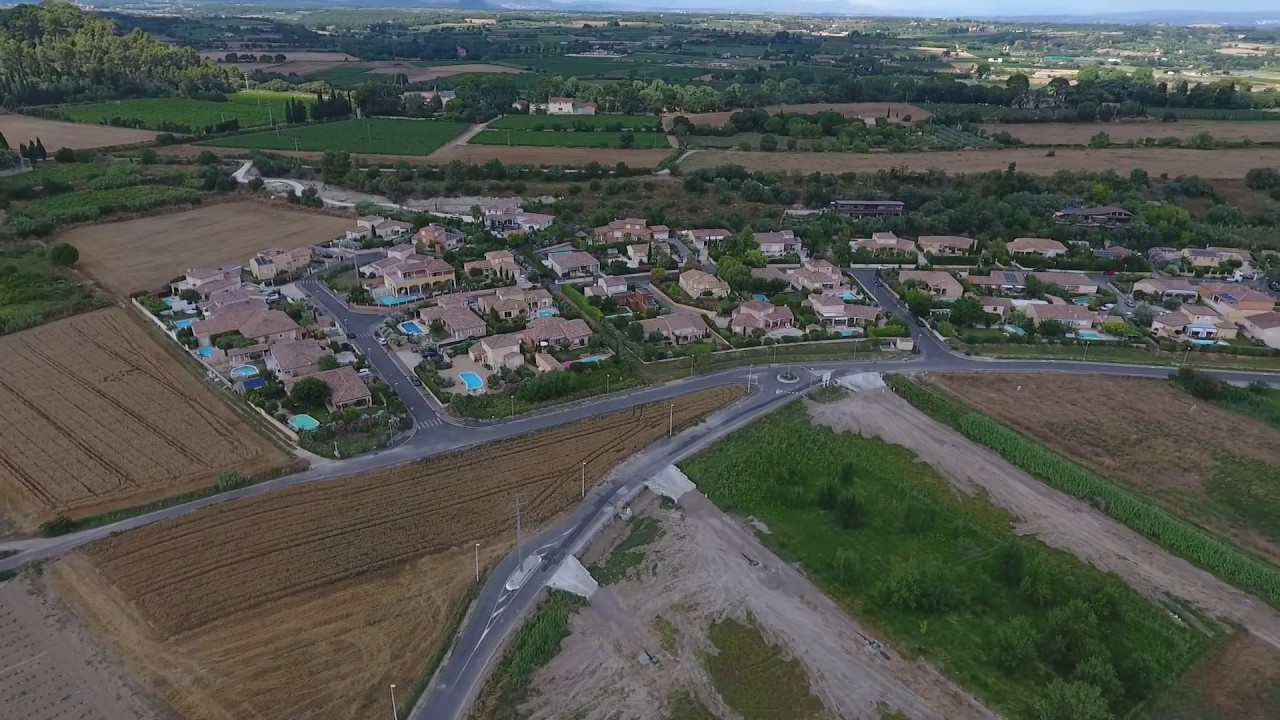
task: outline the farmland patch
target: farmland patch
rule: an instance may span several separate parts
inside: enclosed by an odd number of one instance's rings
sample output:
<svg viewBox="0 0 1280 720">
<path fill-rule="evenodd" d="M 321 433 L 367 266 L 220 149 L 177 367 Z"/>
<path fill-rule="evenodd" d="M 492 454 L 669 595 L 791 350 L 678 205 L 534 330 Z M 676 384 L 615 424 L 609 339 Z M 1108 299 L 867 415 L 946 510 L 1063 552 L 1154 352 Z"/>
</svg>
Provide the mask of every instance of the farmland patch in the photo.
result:
<svg viewBox="0 0 1280 720">
<path fill-rule="evenodd" d="M 342 480 L 302 486 L 210 508 L 95 543 L 61 564 L 66 581 L 80 584 L 74 605 L 106 632 L 125 657 L 180 714 L 254 719 L 286 717 L 333 718 L 371 717 L 385 708 L 387 684 L 412 685 L 444 640 L 444 622 L 471 582 L 473 540 L 495 559 L 509 542 L 514 495 L 520 493 L 527 528 L 544 522 L 577 501 L 582 461 L 591 482 L 598 482 L 618 462 L 667 433 L 669 410 L 665 401 L 473 449 Z M 675 400 L 675 425 L 690 423 L 742 395 L 739 387 L 712 390 Z"/>
<path fill-rule="evenodd" d="M 847 116 L 856 116 L 871 114 L 888 119 L 902 121 L 907 117 L 912 121 L 919 121 L 929 117 L 930 113 L 922 107 L 910 104 L 887 102 L 883 103 L 807 103 L 769 106 L 762 108 L 773 116 L 781 112 L 807 114 L 812 114 L 829 111 L 835 111 Z M 696 126 L 723 127 L 737 110 L 702 113 L 687 113 L 683 114 Z M 674 120 L 681 113 L 669 113 L 663 117 L 665 127 L 670 128 Z"/>
<path fill-rule="evenodd" d="M 655 167 L 672 153 L 670 147 L 664 150 L 642 149 L 609 149 L 507 146 L 503 145 L 478 145 L 464 144 L 445 147 L 430 156 L 429 161 L 437 163 L 446 163 L 456 159 L 473 164 L 482 164 L 493 159 L 512 164 L 576 166 L 596 162 L 609 166 L 620 162 L 632 167 Z"/>
<path fill-rule="evenodd" d="M 1229 718 L 1233 720 L 1271 720 L 1280 716 L 1280 650 L 1254 637 L 1243 635 L 1226 642 L 1185 674 L 1182 679 L 1138 715 L 1142 720 L 1203 720 L 1207 718 Z"/>
<path fill-rule="evenodd" d="M 211 395 L 207 387 L 183 369 L 152 340 L 123 309 L 115 308 L 63 320 L 0 339 L 0 362 L 6 369 L 0 385 L 0 502 L 25 531 L 59 514 L 81 517 L 136 505 L 212 484 L 221 471 L 232 466 L 247 476 L 285 464 L 285 456 Z"/>
<path fill-rule="evenodd" d="M 1280 122 L 1244 122 L 1187 120 L 1173 123 L 1156 122 L 1134 123 L 1027 123 L 1002 125 L 986 128 L 991 131 L 1005 131 L 1029 144 L 1046 145 L 1087 145 L 1095 134 L 1104 133 L 1115 143 L 1167 137 L 1190 138 L 1200 133 L 1209 133 L 1215 140 L 1232 141 L 1250 140 L 1260 143 L 1280 143 Z"/>
<path fill-rule="evenodd" d="M 666 135 L 658 132 L 645 132 L 587 131 L 483 130 L 469 140 L 470 144 L 551 147 L 600 148 L 626 148 L 647 149 L 670 148 Z"/>
<path fill-rule="evenodd" d="M 204 146 L 272 150 L 288 150 L 322 152 L 328 150 L 342 150 L 354 153 L 393 153 L 403 155 L 426 155 L 438 149 L 467 129 L 469 125 L 464 123 L 428 120 L 398 119 L 370 119 L 342 121 L 303 126 L 252 134 L 216 138 L 197 143 Z"/>
<path fill-rule="evenodd" d="M 137 119 L 144 127 L 162 130 L 171 125 L 182 125 L 193 131 L 235 118 L 243 129 L 282 121 L 285 101 L 291 98 L 311 102 L 315 97 L 306 94 L 257 91 L 247 91 L 229 95 L 227 102 L 181 98 L 139 98 L 81 105 L 69 105 L 62 108 L 64 115 L 73 121 L 85 123 L 104 123 L 111 118 Z"/>
<path fill-rule="evenodd" d="M 409 82 L 421 82 L 449 76 L 470 73 L 487 73 L 520 74 L 528 71 L 512 67 L 485 63 L 470 63 L 424 66 L 399 62 L 380 64 L 369 70 L 369 74 L 380 75 L 388 75 L 401 74 L 407 75 Z"/>
<path fill-rule="evenodd" d="M 246 202 L 212 204 L 185 212 L 135 219 L 107 225 L 81 226 L 59 235 L 58 239 L 75 245 L 81 252 L 80 270 L 96 278 L 109 289 L 120 294 L 158 288 L 190 268 L 247 263 L 252 254 L 270 247 L 289 249 L 333 239 L 349 226 L 351 221 L 336 217 Z"/>
<path fill-rule="evenodd" d="M 30 143 L 38 137 L 50 155 L 64 146 L 75 149 L 104 147 L 151 142 L 156 138 L 156 132 L 119 127 L 93 126 L 11 114 L 0 114 L 0 134 L 4 135 L 14 149 L 21 143 Z"/>
</svg>

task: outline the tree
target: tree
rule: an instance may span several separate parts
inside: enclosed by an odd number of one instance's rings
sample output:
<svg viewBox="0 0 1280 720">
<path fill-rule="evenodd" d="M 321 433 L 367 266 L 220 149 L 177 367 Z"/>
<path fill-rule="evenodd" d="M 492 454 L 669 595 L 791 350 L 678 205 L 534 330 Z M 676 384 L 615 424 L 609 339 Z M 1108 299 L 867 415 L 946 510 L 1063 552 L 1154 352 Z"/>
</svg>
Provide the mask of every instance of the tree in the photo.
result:
<svg viewBox="0 0 1280 720">
<path fill-rule="evenodd" d="M 757 248 L 749 250 L 744 254 L 742 259 L 744 264 L 753 268 L 762 268 L 766 266 L 768 261 L 762 251 Z"/>
<path fill-rule="evenodd" d="M 346 175 L 352 167 L 352 162 L 350 154 L 344 151 L 335 151 L 329 150 L 324 152 L 322 159 L 321 168 L 326 181 L 337 181 Z"/>
<path fill-rule="evenodd" d="M 840 526 L 849 529 L 856 529 L 864 523 L 866 512 L 865 505 L 857 495 L 851 490 L 846 489 L 840 493 L 834 508 L 835 519 Z"/>
<path fill-rule="evenodd" d="M 777 137 L 772 134 L 764 134 L 759 141 L 759 146 L 760 150 L 769 152 L 777 150 L 778 144 Z"/>
<path fill-rule="evenodd" d="M 1027 617 L 1017 616 L 1006 621 L 996 629 L 991 638 L 991 654 L 997 666 L 1008 672 L 1017 672 L 1035 661 L 1037 637 L 1035 628 Z"/>
<path fill-rule="evenodd" d="M 316 408 L 323 407 L 331 394 L 331 388 L 325 383 L 317 378 L 307 377 L 300 380 L 294 384 L 289 396 L 290 401 L 295 408 Z"/>
<path fill-rule="evenodd" d="M 320 358 L 317 363 L 317 367 L 322 371 L 332 370 L 337 368 L 339 365 L 337 360 L 334 355 L 330 354 L 329 355 L 325 355 Z"/>
<path fill-rule="evenodd" d="M 1030 86 L 1030 82 L 1028 76 L 1022 73 L 1015 73 L 1007 79 L 1005 84 L 1007 89 L 1015 93 L 1022 93 L 1027 91 Z"/>
<path fill-rule="evenodd" d="M 1069 682 L 1058 679 L 1052 682 L 1046 689 L 1034 706 L 1033 713 L 1036 720 L 1109 720 L 1114 717 L 1110 711 L 1100 689 L 1093 685 L 1081 682 Z"/>
<path fill-rule="evenodd" d="M 619 143 L 622 148 L 630 148 L 634 146 L 635 142 L 635 134 L 632 132 L 622 132 L 619 137 Z"/>
<path fill-rule="evenodd" d="M 54 155 L 55 161 L 59 163 L 71 163 L 75 161 L 75 151 L 68 147 L 62 147 L 57 150 Z"/>
<path fill-rule="evenodd" d="M 49 258 L 51 263 L 57 266 L 64 267 L 72 267 L 79 259 L 80 255 L 78 249 L 74 246 L 68 243 L 59 243 L 51 248 L 49 252 Z"/>
<path fill-rule="evenodd" d="M 220 491 L 227 491 L 241 487 L 245 484 L 245 480 L 241 473 L 235 469 L 227 469 L 220 474 L 217 483 L 217 489 Z"/>
<path fill-rule="evenodd" d="M 1066 335 L 1069 329 L 1065 323 L 1054 320 L 1046 320 L 1041 322 L 1037 326 L 1037 331 L 1045 337 L 1061 337 Z"/>
<path fill-rule="evenodd" d="M 190 303 L 198 303 L 200 300 L 200 294 L 196 289 L 183 289 L 179 294 L 179 298 L 184 301 Z"/>
<path fill-rule="evenodd" d="M 1144 330 L 1150 328 L 1155 317 L 1154 309 L 1148 304 L 1142 303 L 1133 310 L 1132 323 L 1137 327 Z"/>
<path fill-rule="evenodd" d="M 991 315 L 983 310 L 981 302 L 973 298 L 961 298 L 951 304 L 950 320 L 955 325 L 963 327 L 969 327 L 977 325 L 988 325 L 991 320 Z"/>
<path fill-rule="evenodd" d="M 0 151 L 6 151 L 10 150 L 9 143 L 1 131 L 0 133 Z"/>
<path fill-rule="evenodd" d="M 719 264 L 717 274 L 735 290 L 740 290 L 748 287 L 751 277 L 750 268 L 734 257 L 723 257 Z"/>
</svg>

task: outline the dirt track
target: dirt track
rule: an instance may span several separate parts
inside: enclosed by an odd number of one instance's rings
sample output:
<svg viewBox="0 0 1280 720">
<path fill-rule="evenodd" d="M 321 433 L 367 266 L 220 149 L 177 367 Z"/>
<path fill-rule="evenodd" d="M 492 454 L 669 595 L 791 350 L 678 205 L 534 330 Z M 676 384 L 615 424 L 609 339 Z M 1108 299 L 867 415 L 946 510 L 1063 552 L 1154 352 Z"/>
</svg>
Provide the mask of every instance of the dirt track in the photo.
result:
<svg viewBox="0 0 1280 720">
<path fill-rule="evenodd" d="M 1258 600 L 1226 584 L 1096 510 L 1044 484 L 987 450 L 921 413 L 891 391 L 872 388 L 840 402 L 812 406 L 814 421 L 840 431 L 849 431 L 908 447 L 958 488 L 969 493 L 985 491 L 993 503 L 1007 509 L 1020 519 L 1017 532 L 1034 536 L 1053 547 L 1069 552 L 1106 572 L 1112 572 L 1146 596 L 1163 603 L 1166 595 L 1184 600 L 1209 615 L 1234 621 L 1274 647 L 1280 647 L 1280 614 Z"/>
<path fill-rule="evenodd" d="M 888 648 L 891 660 L 871 651 L 865 638 L 871 635 L 797 571 L 766 549 L 747 528 L 730 518 L 698 492 L 690 492 L 680 500 L 682 511 L 651 509 L 665 529 L 631 579 L 601 589 L 590 605 L 573 616 L 571 634 L 557 656 L 534 677 L 537 696 L 527 716 L 538 720 L 571 717 L 595 720 L 616 717 L 655 717 L 670 695 L 685 688 L 722 717 L 733 717 L 715 691 L 700 658 L 711 648 L 706 634 L 711 623 L 726 616 L 753 616 L 768 640 L 781 646 L 804 665 L 813 691 L 835 718 L 874 717 L 881 702 L 915 719 L 996 717 L 925 662 L 903 660 L 893 648 Z M 643 648 L 662 659 L 658 667 L 642 667 L 636 659 Z M 749 566 L 742 554 L 758 559 L 760 567 Z"/>
</svg>

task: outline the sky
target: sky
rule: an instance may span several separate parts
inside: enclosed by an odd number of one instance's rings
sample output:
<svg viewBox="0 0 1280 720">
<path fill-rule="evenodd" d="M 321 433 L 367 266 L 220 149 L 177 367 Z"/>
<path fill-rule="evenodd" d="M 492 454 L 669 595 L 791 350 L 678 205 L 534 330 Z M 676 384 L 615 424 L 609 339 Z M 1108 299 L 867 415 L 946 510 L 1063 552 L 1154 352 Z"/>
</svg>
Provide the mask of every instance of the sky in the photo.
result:
<svg viewBox="0 0 1280 720">
<path fill-rule="evenodd" d="M 1013 0 L 971 0 L 960 5 L 944 0 L 858 0 L 888 12 L 897 7 L 912 13 L 953 16 L 958 13 L 967 16 L 990 14 L 1015 15 L 1038 15 L 1067 14 L 1076 15 L 1163 11 L 1255 12 L 1271 10 L 1280 18 L 1280 3 L 1275 0 L 1230 0 L 1226 2 L 1210 2 L 1203 0 L 1039 0 L 1032 2 Z"/>
</svg>

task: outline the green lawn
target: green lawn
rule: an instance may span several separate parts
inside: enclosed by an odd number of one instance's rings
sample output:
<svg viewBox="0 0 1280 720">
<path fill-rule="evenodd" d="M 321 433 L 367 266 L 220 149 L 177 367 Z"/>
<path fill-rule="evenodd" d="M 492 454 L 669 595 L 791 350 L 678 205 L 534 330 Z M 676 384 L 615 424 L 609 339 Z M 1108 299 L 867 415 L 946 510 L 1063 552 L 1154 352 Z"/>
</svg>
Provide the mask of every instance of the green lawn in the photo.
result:
<svg viewBox="0 0 1280 720">
<path fill-rule="evenodd" d="M 1181 624 L 1118 580 L 1035 540 L 1013 534 L 1011 516 L 982 498 L 958 495 L 936 472 L 903 447 L 811 425 L 804 406 L 792 403 L 681 464 L 686 474 L 718 505 L 734 514 L 758 516 L 772 531 L 764 539 L 787 561 L 797 563 L 851 612 L 889 634 L 894 652 L 924 655 L 1005 717 L 1036 717 L 1045 697 L 1077 696 L 1076 712 L 1052 717 L 1104 717 L 1087 711 L 1088 706 L 1122 717 L 1174 681 L 1207 647 L 1211 639 Z"/>
<path fill-rule="evenodd" d="M 70 271 L 53 266 L 42 247 L 23 250 L 13 250 L 0 255 L 0 335 L 16 332 L 43 323 L 78 313 L 106 306 L 107 301 L 103 293 L 94 285 L 77 277 Z"/>
<path fill-rule="evenodd" d="M 624 148 L 622 137 L 624 133 L 607 131 L 567 131 L 499 130 L 485 129 L 471 139 L 469 144 L 553 147 L 605 148 Z M 665 134 L 653 132 L 633 132 L 631 147 L 643 149 L 669 149 L 670 146 Z"/>
<path fill-rule="evenodd" d="M 197 144 L 221 147 L 273 150 L 291 150 L 310 151 L 343 150 L 355 153 L 408 155 L 426 155 L 438 149 L 467 129 L 466 123 L 427 120 L 391 119 L 370 119 L 339 121 L 244 135 L 224 137 L 203 141 Z"/>
<path fill-rule="evenodd" d="M 514 130 L 571 130 L 580 128 L 603 129 L 616 131 L 627 130 L 661 130 L 661 118 L 656 116 L 638 115 L 578 115 L 572 116 L 536 114 L 534 115 L 508 115 L 491 122 L 487 127 L 491 129 Z"/>
<path fill-rule="evenodd" d="M 242 128 L 265 126 L 272 120 L 282 121 L 285 99 L 295 98 L 310 102 L 315 96 L 299 93 L 278 93 L 263 91 L 244 91 L 228 96 L 228 102 L 219 102 L 178 98 L 146 98 L 67 106 L 61 109 L 69 119 L 79 122 L 102 123 L 113 117 L 140 119 L 147 128 L 161 129 L 162 123 L 178 123 L 194 129 L 236 118 Z"/>
</svg>

